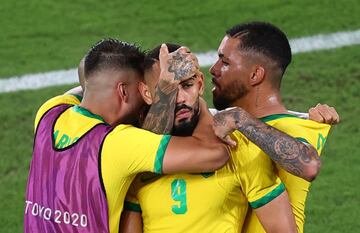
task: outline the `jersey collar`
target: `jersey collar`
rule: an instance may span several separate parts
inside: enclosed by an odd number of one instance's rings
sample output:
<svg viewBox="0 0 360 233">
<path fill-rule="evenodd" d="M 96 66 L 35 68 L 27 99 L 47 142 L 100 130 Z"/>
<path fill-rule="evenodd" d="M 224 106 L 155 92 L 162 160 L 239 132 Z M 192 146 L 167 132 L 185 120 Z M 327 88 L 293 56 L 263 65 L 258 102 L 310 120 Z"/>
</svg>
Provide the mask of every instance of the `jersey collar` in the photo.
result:
<svg viewBox="0 0 360 233">
<path fill-rule="evenodd" d="M 109 124 L 107 123 L 106 123 L 104 119 L 100 116 L 96 114 L 91 113 L 91 112 L 86 109 L 81 107 L 82 106 L 76 105 L 72 107 L 73 111 L 78 113 L 87 117 L 93 118 L 101 121 L 106 124 Z"/>
<path fill-rule="evenodd" d="M 258 119 L 265 123 L 266 122 L 282 118 L 290 117 L 295 118 L 300 118 L 294 115 L 288 114 L 272 114 L 274 115 L 269 115 Z"/>
</svg>

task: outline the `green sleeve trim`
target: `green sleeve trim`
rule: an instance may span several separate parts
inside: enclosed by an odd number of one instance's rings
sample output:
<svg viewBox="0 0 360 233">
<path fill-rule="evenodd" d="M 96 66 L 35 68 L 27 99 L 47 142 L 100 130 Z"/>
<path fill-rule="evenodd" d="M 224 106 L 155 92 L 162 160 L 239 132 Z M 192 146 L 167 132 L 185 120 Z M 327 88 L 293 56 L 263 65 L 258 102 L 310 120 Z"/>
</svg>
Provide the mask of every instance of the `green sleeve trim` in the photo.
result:
<svg viewBox="0 0 360 233">
<path fill-rule="evenodd" d="M 305 138 L 300 137 L 296 137 L 297 140 L 305 143 L 310 144 Z"/>
<path fill-rule="evenodd" d="M 140 213 L 142 212 L 141 208 L 139 204 L 137 204 L 127 201 L 125 201 L 124 204 L 124 209 L 130 211 L 138 212 Z"/>
<path fill-rule="evenodd" d="M 70 94 L 77 98 L 80 103 L 82 100 L 82 96 L 74 94 Z"/>
<path fill-rule="evenodd" d="M 164 135 L 161 140 L 157 151 L 155 161 L 154 168 L 154 172 L 158 174 L 162 174 L 163 162 L 164 157 L 166 149 L 171 137 L 171 135 Z"/>
<path fill-rule="evenodd" d="M 267 204 L 277 197 L 282 193 L 285 191 L 285 185 L 282 183 L 281 183 L 273 190 L 272 191 L 261 198 L 253 202 L 251 202 L 249 203 L 252 208 L 255 209 L 263 206 Z"/>
<path fill-rule="evenodd" d="M 266 122 L 278 119 L 285 118 L 297 118 L 302 119 L 299 117 L 294 115 L 288 114 L 272 114 L 274 115 L 269 115 L 258 119 L 265 123 Z"/>
</svg>

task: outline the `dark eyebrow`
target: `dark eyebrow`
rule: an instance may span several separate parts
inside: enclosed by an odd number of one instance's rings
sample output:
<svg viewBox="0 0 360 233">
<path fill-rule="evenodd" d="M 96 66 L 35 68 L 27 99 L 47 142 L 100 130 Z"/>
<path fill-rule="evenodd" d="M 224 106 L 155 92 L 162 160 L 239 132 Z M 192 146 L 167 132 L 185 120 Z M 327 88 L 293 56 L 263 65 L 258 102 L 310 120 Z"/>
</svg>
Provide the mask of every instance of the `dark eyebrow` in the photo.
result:
<svg viewBox="0 0 360 233">
<path fill-rule="evenodd" d="M 180 82 L 179 84 L 182 84 L 186 82 L 191 80 L 195 80 L 197 76 L 195 75 L 187 79 Z"/>
<path fill-rule="evenodd" d="M 228 61 L 228 58 L 222 53 L 218 53 L 218 57 L 224 60 Z"/>
</svg>

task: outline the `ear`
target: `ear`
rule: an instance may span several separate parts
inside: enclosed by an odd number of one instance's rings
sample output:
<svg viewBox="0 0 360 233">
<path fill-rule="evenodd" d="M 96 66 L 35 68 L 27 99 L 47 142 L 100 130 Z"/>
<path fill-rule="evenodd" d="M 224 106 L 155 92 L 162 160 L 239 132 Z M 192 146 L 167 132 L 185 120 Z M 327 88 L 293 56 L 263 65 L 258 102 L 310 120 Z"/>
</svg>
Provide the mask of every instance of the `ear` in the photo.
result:
<svg viewBox="0 0 360 233">
<path fill-rule="evenodd" d="M 255 86 L 259 84 L 264 80 L 265 74 L 265 69 L 260 65 L 256 65 L 254 70 L 251 74 L 250 78 L 249 83 L 251 86 Z"/>
<path fill-rule="evenodd" d="M 141 95 L 144 101 L 149 105 L 153 104 L 152 103 L 152 99 L 151 94 L 149 88 L 145 83 L 141 82 L 139 82 L 139 84 L 138 88 Z"/>
<path fill-rule="evenodd" d="M 116 87 L 116 91 L 121 100 L 125 102 L 128 102 L 129 97 L 129 93 L 127 87 L 127 85 L 125 83 L 121 82 L 119 82 Z"/>
<path fill-rule="evenodd" d="M 198 83 L 199 81 L 199 95 L 202 96 L 204 92 L 205 87 L 204 82 L 204 74 L 201 72 L 200 71 L 198 78 L 199 78 Z"/>
</svg>

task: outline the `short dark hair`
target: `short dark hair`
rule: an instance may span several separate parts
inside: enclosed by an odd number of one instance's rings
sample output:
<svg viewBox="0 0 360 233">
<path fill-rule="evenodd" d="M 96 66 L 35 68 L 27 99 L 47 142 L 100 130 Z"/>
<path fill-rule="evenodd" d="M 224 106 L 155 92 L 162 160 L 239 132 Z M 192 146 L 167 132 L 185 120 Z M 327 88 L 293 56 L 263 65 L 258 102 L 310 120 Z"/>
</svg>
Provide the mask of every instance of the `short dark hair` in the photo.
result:
<svg viewBox="0 0 360 233">
<path fill-rule="evenodd" d="M 160 52 L 161 44 L 151 50 L 147 52 L 145 57 L 144 64 L 144 71 L 150 70 L 155 62 L 158 61 L 159 61 L 159 56 Z M 171 43 L 164 43 L 167 45 L 169 53 L 176 51 L 177 49 L 181 47 L 180 45 Z"/>
<path fill-rule="evenodd" d="M 284 32 L 275 26 L 269 23 L 263 22 L 249 22 L 247 23 L 239 24 L 234 26 L 225 32 L 227 35 L 234 38 L 238 38 L 242 41 L 239 45 L 239 49 L 241 50 L 259 53 L 266 56 L 272 60 L 277 63 L 283 74 L 291 61 L 291 50 L 289 42 Z"/>
<path fill-rule="evenodd" d="M 145 55 L 138 46 L 125 42 L 110 38 L 101 40 L 94 45 L 88 52 L 85 59 L 85 77 L 89 77 L 93 73 L 102 69 L 130 69 L 138 73 L 142 76 L 143 74 L 143 64 Z"/>
</svg>

